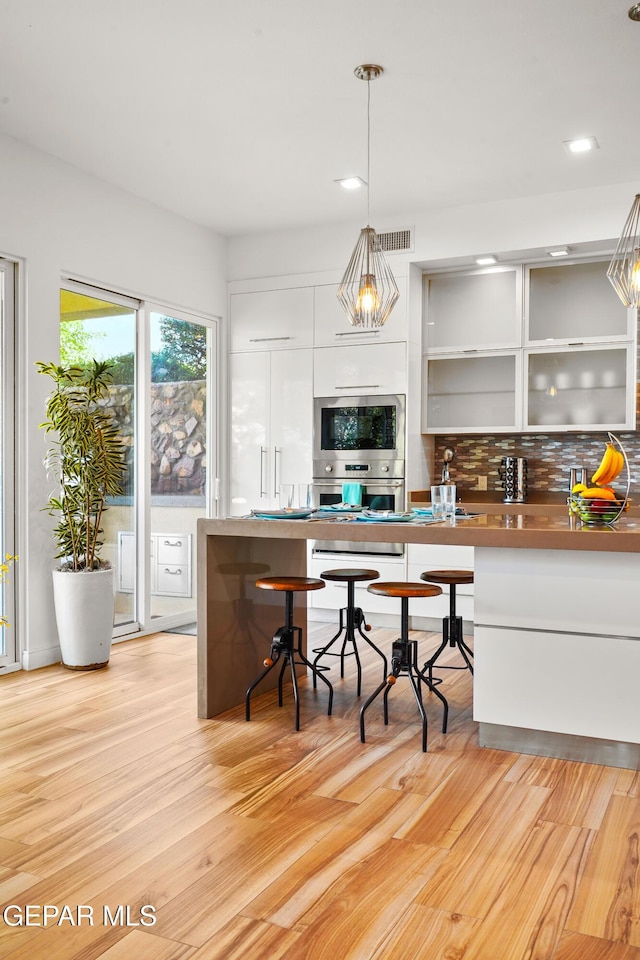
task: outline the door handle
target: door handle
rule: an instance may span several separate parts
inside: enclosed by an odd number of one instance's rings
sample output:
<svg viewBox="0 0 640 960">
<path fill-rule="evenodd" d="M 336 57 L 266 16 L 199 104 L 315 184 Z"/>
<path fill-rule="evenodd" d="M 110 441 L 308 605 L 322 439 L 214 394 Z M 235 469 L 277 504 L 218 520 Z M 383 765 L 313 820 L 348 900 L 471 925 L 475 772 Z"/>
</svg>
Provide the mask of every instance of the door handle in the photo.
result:
<svg viewBox="0 0 640 960">
<path fill-rule="evenodd" d="M 281 452 L 275 445 L 274 447 L 274 484 L 273 495 L 277 497 L 279 489 L 278 476 L 278 458 Z"/>
<path fill-rule="evenodd" d="M 260 449 L 260 489 L 259 496 L 262 497 L 267 495 L 265 488 L 266 484 L 264 482 L 265 473 L 264 468 L 264 460 L 267 453 L 267 449 L 261 446 Z"/>
</svg>

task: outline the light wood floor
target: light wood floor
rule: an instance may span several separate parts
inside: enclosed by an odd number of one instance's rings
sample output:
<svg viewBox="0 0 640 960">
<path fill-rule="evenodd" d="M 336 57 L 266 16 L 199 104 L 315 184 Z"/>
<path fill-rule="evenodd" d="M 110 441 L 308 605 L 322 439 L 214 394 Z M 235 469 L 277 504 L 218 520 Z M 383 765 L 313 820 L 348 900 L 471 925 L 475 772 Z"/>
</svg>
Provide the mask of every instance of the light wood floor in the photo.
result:
<svg viewBox="0 0 640 960">
<path fill-rule="evenodd" d="M 429 696 L 429 753 L 422 755 L 417 711 L 406 679 L 398 681 L 390 696 L 390 726 L 383 726 L 380 706 L 371 707 L 366 746 L 359 742 L 354 678 L 330 672 L 336 689 L 334 716 L 326 717 L 326 694 L 304 681 L 301 733 L 294 733 L 291 695 L 279 711 L 272 692 L 257 698 L 250 724 L 239 709 L 207 722 L 196 718 L 195 638 L 166 634 L 116 645 L 108 670 L 76 674 L 57 667 L 0 678 L 0 905 L 32 906 L 31 925 L 9 926 L 18 915 L 15 907 L 0 919 L 0 957 L 7 960 L 302 960 L 640 960 L 639 886 L 640 778 L 637 772 L 480 749 L 472 716 L 470 674 L 448 672 L 443 687 L 451 704 L 450 733 L 440 734 L 440 704 Z M 83 923 L 42 926 L 42 905 L 84 909 Z M 115 916 L 118 905 L 132 908 L 115 926 L 104 922 L 105 904 Z M 371 690 L 382 674 L 377 661 L 366 670 L 365 691 Z M 155 926 L 136 925 L 145 903 L 155 908 Z M 314 626 L 310 647 L 330 635 L 327 626 Z M 381 628 L 372 635 L 386 646 L 395 634 Z M 434 636 L 420 640 L 425 656 L 434 643 Z"/>
</svg>

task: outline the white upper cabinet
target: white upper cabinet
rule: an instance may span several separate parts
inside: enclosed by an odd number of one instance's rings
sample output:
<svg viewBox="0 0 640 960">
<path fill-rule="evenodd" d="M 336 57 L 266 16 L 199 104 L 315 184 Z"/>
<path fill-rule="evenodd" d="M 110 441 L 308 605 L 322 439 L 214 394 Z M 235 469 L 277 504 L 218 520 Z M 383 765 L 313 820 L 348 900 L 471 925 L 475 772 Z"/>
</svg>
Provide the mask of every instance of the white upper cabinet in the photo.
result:
<svg viewBox="0 0 640 960">
<path fill-rule="evenodd" d="M 527 389 L 526 394 L 525 429 L 544 429 L 549 432 L 559 429 L 635 429 L 635 346 L 627 343 L 605 345 L 590 344 L 579 347 L 564 345 L 553 349 L 533 348 L 525 350 Z"/>
<path fill-rule="evenodd" d="M 230 300 L 230 351 L 287 349 L 312 346 L 313 336 L 313 287 L 301 287 L 264 291 L 232 294 Z"/>
<path fill-rule="evenodd" d="M 402 340 L 407 339 L 407 299 L 406 294 L 407 282 L 405 277 L 395 277 L 399 292 L 399 297 L 387 321 L 382 327 L 374 329 L 360 329 L 353 327 L 337 297 L 338 284 L 327 284 L 314 287 L 314 345 L 327 345 Z"/>
<path fill-rule="evenodd" d="M 590 261 L 527 267 L 525 306 L 526 337 L 529 344 L 602 342 L 634 338 L 634 312 L 624 307 L 606 276 L 608 261 Z"/>
<path fill-rule="evenodd" d="M 318 397 L 349 395 L 382 395 L 398 393 L 405 394 L 407 387 L 407 346 L 405 342 L 391 343 L 374 343 L 335 347 L 319 347 L 314 350 L 314 395 Z"/>
<path fill-rule="evenodd" d="M 520 406 L 521 389 L 519 356 L 516 351 L 491 352 L 466 355 L 454 354 L 448 356 L 424 357 L 422 433 L 448 433 L 452 431 L 466 433 L 515 431 L 521 429 Z"/>
<path fill-rule="evenodd" d="M 472 272 L 430 276 L 425 278 L 424 300 L 424 351 L 430 353 L 474 349 L 480 350 L 515 347 L 521 345 L 522 285 L 520 268 L 506 267 L 492 271 Z"/>
</svg>

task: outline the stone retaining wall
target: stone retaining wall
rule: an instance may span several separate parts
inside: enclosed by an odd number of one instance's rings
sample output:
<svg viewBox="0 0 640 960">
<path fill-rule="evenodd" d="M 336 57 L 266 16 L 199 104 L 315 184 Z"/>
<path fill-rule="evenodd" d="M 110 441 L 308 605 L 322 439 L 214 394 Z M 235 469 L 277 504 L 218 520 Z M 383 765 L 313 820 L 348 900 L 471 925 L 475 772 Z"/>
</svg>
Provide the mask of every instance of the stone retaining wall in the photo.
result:
<svg viewBox="0 0 640 960">
<path fill-rule="evenodd" d="M 206 382 L 200 381 L 157 383 L 151 385 L 151 495 L 204 495 L 206 459 Z M 112 409 L 127 450 L 128 473 L 124 485 L 125 492 L 132 492 L 133 468 L 134 422 L 132 412 L 133 387 L 129 385 L 112 385 L 106 406 Z"/>
</svg>

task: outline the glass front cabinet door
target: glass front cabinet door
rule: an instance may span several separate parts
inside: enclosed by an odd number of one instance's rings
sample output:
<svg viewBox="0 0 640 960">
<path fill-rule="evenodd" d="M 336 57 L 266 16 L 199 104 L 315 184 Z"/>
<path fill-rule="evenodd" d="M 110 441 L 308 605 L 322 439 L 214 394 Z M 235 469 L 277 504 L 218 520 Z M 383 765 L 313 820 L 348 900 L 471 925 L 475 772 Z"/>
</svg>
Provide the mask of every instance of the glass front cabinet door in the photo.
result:
<svg viewBox="0 0 640 960">
<path fill-rule="evenodd" d="M 550 350 L 530 348 L 525 351 L 525 373 L 526 391 L 525 429 L 550 431 L 565 429 L 635 429 L 635 390 L 628 387 L 635 383 L 635 352 L 631 343 L 605 346 L 592 345 L 577 347 L 564 346 Z"/>
</svg>

